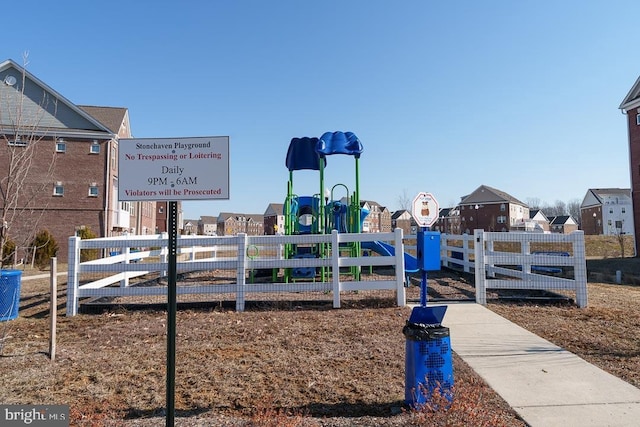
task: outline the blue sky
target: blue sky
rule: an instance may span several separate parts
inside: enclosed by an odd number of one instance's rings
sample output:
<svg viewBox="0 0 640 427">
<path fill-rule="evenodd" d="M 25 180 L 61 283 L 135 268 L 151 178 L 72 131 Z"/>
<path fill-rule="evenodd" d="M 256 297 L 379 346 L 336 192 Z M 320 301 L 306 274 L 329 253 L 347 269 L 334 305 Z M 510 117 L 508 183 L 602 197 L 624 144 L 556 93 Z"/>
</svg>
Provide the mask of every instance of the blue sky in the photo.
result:
<svg viewBox="0 0 640 427">
<path fill-rule="evenodd" d="M 282 203 L 286 194 L 286 153 L 291 137 L 318 136 L 327 131 L 352 131 L 365 145 L 360 164 L 360 192 L 363 199 L 374 200 L 392 210 L 400 208 L 399 199 L 430 191 L 444 208 L 484 184 L 497 188 L 523 201 L 534 198 L 546 202 L 582 200 L 588 188 L 630 187 L 626 119 L 617 107 L 640 74 L 636 35 L 640 4 L 637 0 L 581 1 L 569 0 L 511 1 L 346 0 L 302 1 L 69 1 L 45 2 L 25 0 L 14 10 L 18 32 L 5 36 L 1 56 L 22 63 L 23 52 L 29 52 L 28 70 L 75 104 L 128 107 L 135 138 L 229 135 L 230 139 L 230 201 L 184 202 L 185 218 L 231 212 L 262 214 L 269 203 Z M 343 183 L 353 192 L 356 176 L 352 157 L 330 156 L 326 176 L 327 186 Z M 296 193 L 303 195 L 318 192 L 317 173 L 301 172 L 295 175 Z"/>
</svg>

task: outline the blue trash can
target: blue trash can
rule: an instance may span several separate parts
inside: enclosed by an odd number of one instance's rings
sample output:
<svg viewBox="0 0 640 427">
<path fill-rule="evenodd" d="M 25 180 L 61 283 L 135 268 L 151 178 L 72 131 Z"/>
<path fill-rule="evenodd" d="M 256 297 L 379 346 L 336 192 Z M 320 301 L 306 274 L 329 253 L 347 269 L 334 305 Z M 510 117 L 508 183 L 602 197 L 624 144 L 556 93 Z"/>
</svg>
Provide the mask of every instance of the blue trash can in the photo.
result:
<svg viewBox="0 0 640 427">
<path fill-rule="evenodd" d="M 431 401 L 435 391 L 450 403 L 453 399 L 453 392 L 454 380 L 449 328 L 439 325 L 426 325 L 407 321 L 402 331 L 406 338 L 405 383 L 405 403 L 413 407 L 421 407 L 428 402 L 438 405 L 442 404 L 442 401 Z"/>
<path fill-rule="evenodd" d="M 18 270 L 0 270 L 0 321 L 5 321 L 14 319 L 18 317 L 20 297 L 21 277 L 22 271 Z"/>
</svg>

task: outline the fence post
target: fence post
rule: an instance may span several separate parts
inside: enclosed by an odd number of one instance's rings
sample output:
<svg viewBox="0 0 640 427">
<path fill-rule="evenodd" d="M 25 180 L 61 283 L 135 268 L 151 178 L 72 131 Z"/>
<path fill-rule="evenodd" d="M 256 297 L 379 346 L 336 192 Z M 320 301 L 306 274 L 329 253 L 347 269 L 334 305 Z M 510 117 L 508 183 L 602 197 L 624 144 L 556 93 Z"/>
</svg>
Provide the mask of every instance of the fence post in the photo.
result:
<svg viewBox="0 0 640 427">
<path fill-rule="evenodd" d="M 531 281 L 532 279 L 531 272 L 532 274 L 531 251 L 531 241 L 525 237 L 521 242 L 521 253 L 523 256 L 522 271 L 527 281 Z"/>
<path fill-rule="evenodd" d="M 576 302 L 579 308 L 583 308 L 587 307 L 588 303 L 587 277 L 586 260 L 584 237 L 584 232 L 580 230 L 571 233 L 570 237 L 571 237 L 573 246 L 574 266 L 574 278 L 576 285 Z"/>
<path fill-rule="evenodd" d="M 396 288 L 397 306 L 404 307 L 406 303 L 405 278 L 408 282 L 405 272 L 404 247 L 403 238 L 403 229 L 399 227 L 394 230 L 395 236 L 395 253 L 396 261 L 395 265 L 396 279 Z"/>
<path fill-rule="evenodd" d="M 80 247 L 81 241 L 80 237 L 74 236 L 69 237 L 68 252 L 67 292 L 66 316 L 76 316 L 78 309 L 79 278 L 80 260 Z"/>
<path fill-rule="evenodd" d="M 239 233 L 236 238 L 237 242 L 237 262 L 236 266 L 237 270 L 236 299 L 236 311 L 243 312 L 245 308 L 246 277 L 246 260 L 247 234 L 243 233 Z"/>
<path fill-rule="evenodd" d="M 476 302 L 483 305 L 486 305 L 486 274 L 484 258 L 484 237 L 483 230 L 477 229 L 474 232 L 474 252 L 475 276 L 476 298 Z"/>
<path fill-rule="evenodd" d="M 122 253 L 124 257 L 124 264 L 129 264 L 130 262 L 131 255 L 130 254 L 130 248 L 128 244 L 123 249 Z M 124 272 L 124 276 L 122 280 L 120 282 L 120 287 L 128 287 L 129 285 L 129 277 L 130 273 L 128 272 Z M 129 236 L 128 235 L 124 238 L 129 241 Z"/>
<path fill-rule="evenodd" d="M 57 258 L 53 256 L 50 260 L 50 323 L 49 356 L 51 361 L 55 361 L 56 353 L 57 317 Z"/>
<path fill-rule="evenodd" d="M 341 289 L 340 280 L 340 271 L 339 260 L 340 258 L 339 235 L 337 230 L 333 229 L 331 235 L 331 250 L 332 278 L 333 300 L 333 308 L 340 308 L 341 304 L 340 299 L 340 293 Z"/>
<path fill-rule="evenodd" d="M 495 250 L 494 246 L 495 240 L 491 237 L 487 237 L 482 229 L 483 233 L 482 235 L 483 247 L 482 245 L 483 251 L 482 250 L 483 256 L 487 252 L 494 255 Z M 494 267 L 496 266 L 492 261 L 492 263 L 484 267 L 484 269 L 486 276 L 484 279 L 484 285 L 485 297 L 486 295 L 486 277 L 496 278 Z"/>
<path fill-rule="evenodd" d="M 163 265 L 168 265 L 168 233 L 166 232 L 162 232 L 159 236 L 161 240 L 160 247 L 160 263 L 165 264 Z M 167 270 L 163 270 L 161 274 L 163 277 L 168 275 L 168 274 Z"/>
<path fill-rule="evenodd" d="M 465 233 L 465 234 L 461 236 L 463 237 L 462 242 L 463 248 L 462 246 L 463 262 L 463 269 L 465 273 L 469 273 L 470 271 L 469 243 L 468 234 Z"/>
</svg>

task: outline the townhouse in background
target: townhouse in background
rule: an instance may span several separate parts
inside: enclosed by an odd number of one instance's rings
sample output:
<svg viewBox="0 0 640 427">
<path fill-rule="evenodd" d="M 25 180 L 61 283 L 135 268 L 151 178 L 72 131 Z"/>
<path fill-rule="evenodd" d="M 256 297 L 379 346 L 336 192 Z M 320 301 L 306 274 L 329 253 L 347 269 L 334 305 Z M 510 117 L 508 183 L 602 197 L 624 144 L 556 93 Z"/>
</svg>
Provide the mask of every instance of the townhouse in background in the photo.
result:
<svg viewBox="0 0 640 427">
<path fill-rule="evenodd" d="M 462 198 L 458 206 L 460 221 L 460 230 L 462 234 L 472 234 L 474 229 L 482 229 L 486 231 L 497 231 L 504 232 L 520 228 L 530 219 L 528 206 L 514 197 L 505 192 L 485 185 L 482 185 L 470 194 Z"/>
<path fill-rule="evenodd" d="M 392 231 L 392 214 L 387 208 L 374 201 L 368 200 L 361 200 L 360 205 L 362 209 L 366 209 L 369 213 L 363 222 L 362 232 L 366 232 L 375 233 L 382 232 L 384 233 Z"/>
<path fill-rule="evenodd" d="M 216 229 L 218 236 L 224 236 L 235 235 L 239 233 L 244 233 L 248 235 L 264 235 L 264 227 L 263 223 L 264 219 L 264 215 L 253 214 L 233 213 L 223 212 L 218 215 L 216 223 L 217 225 Z"/>
<path fill-rule="evenodd" d="M 585 195 L 580 207 L 582 228 L 586 234 L 599 235 L 615 236 L 623 234 L 634 234 L 633 207 L 631 193 L 631 189 L 609 188 L 604 189 L 589 189 Z"/>
</svg>

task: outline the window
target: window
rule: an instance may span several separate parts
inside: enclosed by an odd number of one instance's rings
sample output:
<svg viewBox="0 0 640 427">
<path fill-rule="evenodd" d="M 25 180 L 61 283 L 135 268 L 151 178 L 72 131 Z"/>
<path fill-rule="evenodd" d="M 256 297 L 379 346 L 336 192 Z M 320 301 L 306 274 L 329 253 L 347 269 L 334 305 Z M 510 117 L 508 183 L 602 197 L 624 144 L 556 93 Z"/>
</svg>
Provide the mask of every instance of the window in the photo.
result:
<svg viewBox="0 0 640 427">
<path fill-rule="evenodd" d="M 640 113 L 636 115 L 636 125 L 640 125 Z"/>
<path fill-rule="evenodd" d="M 92 183 L 89 187 L 88 197 L 97 197 L 99 193 L 97 184 L 96 183 Z"/>
<path fill-rule="evenodd" d="M 56 152 L 62 153 L 66 152 L 66 144 L 63 139 L 59 139 L 56 143 Z"/>
<path fill-rule="evenodd" d="M 27 146 L 27 142 L 22 140 L 20 136 L 16 136 L 13 140 L 8 140 L 8 146 L 23 147 Z"/>
<path fill-rule="evenodd" d="M 497 219 L 497 223 L 500 224 L 505 224 L 506 222 L 506 216 L 498 216 Z"/>
<path fill-rule="evenodd" d="M 507 209 L 506 208 L 505 204 L 501 204 L 500 207 L 500 211 L 504 211 L 503 212 Z"/>
<path fill-rule="evenodd" d="M 56 182 L 53 189 L 53 195 L 56 196 L 63 196 L 64 194 L 64 187 L 61 182 Z"/>
<path fill-rule="evenodd" d="M 100 146 L 97 140 L 94 140 L 91 145 L 90 148 L 90 153 L 93 154 L 99 154 L 100 152 Z"/>
<path fill-rule="evenodd" d="M 625 207 L 622 207 L 621 209 L 621 213 L 624 214 L 626 213 L 626 211 Z"/>
</svg>

